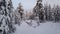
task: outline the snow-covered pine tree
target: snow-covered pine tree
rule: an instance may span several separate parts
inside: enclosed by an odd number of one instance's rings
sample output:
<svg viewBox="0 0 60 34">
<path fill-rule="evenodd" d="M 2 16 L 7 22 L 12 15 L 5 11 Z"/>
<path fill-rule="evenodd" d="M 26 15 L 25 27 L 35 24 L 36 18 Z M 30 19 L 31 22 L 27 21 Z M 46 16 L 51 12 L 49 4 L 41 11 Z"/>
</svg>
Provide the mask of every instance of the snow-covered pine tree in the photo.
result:
<svg viewBox="0 0 60 34">
<path fill-rule="evenodd" d="M 52 21 L 52 14 L 51 5 L 49 3 L 48 10 L 48 15 L 47 13 L 48 17 L 48 20 L 51 21 Z"/>
<path fill-rule="evenodd" d="M 53 17 L 52 16 L 54 22 L 55 20 L 55 11 L 56 5 L 54 4 L 53 8 L 52 6 Z"/>
<path fill-rule="evenodd" d="M 44 4 L 45 15 L 45 19 L 48 21 L 53 21 L 53 13 L 50 3 L 49 6 L 46 2 L 46 4 Z"/>
<path fill-rule="evenodd" d="M 14 22 L 13 17 L 14 19 L 13 13 L 13 9 L 12 0 L 7 0 L 9 1 L 5 0 L 7 1 L 7 5 L 6 9 L 7 7 L 7 12 L 9 17 L 8 20 L 10 17 L 10 22 L 8 24 L 9 30 L 10 32 L 14 32 L 15 29 L 14 24 L 13 20 Z"/>
<path fill-rule="evenodd" d="M 16 10 L 15 11 L 15 20 L 16 22 L 15 23 L 20 25 L 22 23 L 20 23 L 23 17 L 23 12 L 24 10 L 22 5 L 21 4 L 20 2 Z"/>
<path fill-rule="evenodd" d="M 45 20 L 48 20 L 48 8 L 49 8 L 47 3 L 45 4 L 44 4 L 45 16 Z"/>
<path fill-rule="evenodd" d="M 35 6 L 33 10 L 35 14 L 39 17 L 40 22 L 43 21 L 44 21 L 44 13 L 43 9 L 42 0 L 37 0 L 36 6 Z"/>
<path fill-rule="evenodd" d="M 20 2 L 19 4 L 18 11 L 20 14 L 22 20 L 23 16 L 23 12 L 24 10 L 22 5 L 21 4 Z"/>
<path fill-rule="evenodd" d="M 1 33 L 3 29 L 3 33 L 7 34 L 5 32 L 6 28 L 5 30 L 6 23 L 7 24 L 5 20 L 6 20 L 7 13 L 6 10 L 6 0 L 0 0 L 0 27 Z"/>
<path fill-rule="evenodd" d="M 53 8 L 55 8 L 54 12 L 55 22 L 56 22 L 60 21 L 60 7 L 57 5 L 57 6 Z"/>
<path fill-rule="evenodd" d="M 4 29 L 2 30 L 6 32 L 6 34 L 9 33 L 14 32 L 14 28 L 15 28 L 13 23 L 13 19 L 11 18 L 13 18 L 12 13 L 13 15 L 13 10 L 12 1 L 10 0 L 0 0 L 0 15 L 1 19 L 0 17 L 0 23 L 2 23 L 2 26 L 0 27 L 4 27 L 1 29 Z"/>
</svg>

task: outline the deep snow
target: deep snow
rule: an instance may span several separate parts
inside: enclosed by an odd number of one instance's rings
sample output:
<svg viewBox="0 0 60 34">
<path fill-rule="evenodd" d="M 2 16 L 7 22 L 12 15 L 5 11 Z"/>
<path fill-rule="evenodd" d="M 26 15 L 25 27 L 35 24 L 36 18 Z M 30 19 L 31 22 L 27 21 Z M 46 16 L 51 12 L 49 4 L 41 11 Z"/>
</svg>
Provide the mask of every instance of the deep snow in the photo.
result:
<svg viewBox="0 0 60 34">
<path fill-rule="evenodd" d="M 20 26 L 16 25 L 16 30 L 14 34 L 60 34 L 60 23 L 53 23 L 51 22 L 41 23 L 40 26 L 35 27 L 37 28 L 33 28 L 33 27 L 28 25 L 28 24 L 23 21 L 22 20 L 22 24 Z"/>
</svg>

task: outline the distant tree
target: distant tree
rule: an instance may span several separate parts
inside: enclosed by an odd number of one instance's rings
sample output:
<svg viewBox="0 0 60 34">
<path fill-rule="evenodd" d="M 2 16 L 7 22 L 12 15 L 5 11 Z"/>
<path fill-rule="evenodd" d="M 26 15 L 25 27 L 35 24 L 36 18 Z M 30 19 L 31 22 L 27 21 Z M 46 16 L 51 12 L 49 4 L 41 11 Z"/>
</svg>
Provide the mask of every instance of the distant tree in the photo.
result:
<svg viewBox="0 0 60 34">
<path fill-rule="evenodd" d="M 52 10 L 52 18 L 54 22 L 55 20 L 55 11 L 56 5 L 54 3 L 54 5 L 51 10 Z"/>
<path fill-rule="evenodd" d="M 51 5 L 49 3 L 48 14 L 48 20 L 51 21 L 53 20 L 52 15 L 53 17 L 52 12 L 53 14 L 52 10 Z"/>
<path fill-rule="evenodd" d="M 48 20 L 48 13 L 49 15 L 48 11 L 48 7 L 49 9 L 47 2 L 45 5 L 44 3 L 44 7 L 45 15 L 45 20 Z"/>
<path fill-rule="evenodd" d="M 54 12 L 53 14 L 53 8 L 52 10 L 50 3 L 49 5 L 47 4 L 44 5 L 45 14 L 46 20 L 51 21 L 53 21 L 53 16 Z"/>
<path fill-rule="evenodd" d="M 43 21 L 44 21 L 44 13 L 43 9 L 42 0 L 37 0 L 36 6 L 34 7 L 33 11 L 36 15 L 37 16 L 39 17 L 40 22 Z"/>
<path fill-rule="evenodd" d="M 19 7 L 17 8 L 19 13 L 20 13 L 21 19 L 23 18 L 23 13 L 24 9 L 21 7 L 24 7 L 20 4 L 22 3 L 19 3 Z"/>
<path fill-rule="evenodd" d="M 55 20 L 56 22 L 60 20 L 60 7 L 57 5 L 55 8 L 54 14 Z"/>
<path fill-rule="evenodd" d="M 22 20 L 23 16 L 24 12 L 23 14 L 24 9 L 21 7 L 23 7 L 20 2 L 16 10 L 15 11 L 15 23 L 20 25 L 20 21 Z"/>
</svg>

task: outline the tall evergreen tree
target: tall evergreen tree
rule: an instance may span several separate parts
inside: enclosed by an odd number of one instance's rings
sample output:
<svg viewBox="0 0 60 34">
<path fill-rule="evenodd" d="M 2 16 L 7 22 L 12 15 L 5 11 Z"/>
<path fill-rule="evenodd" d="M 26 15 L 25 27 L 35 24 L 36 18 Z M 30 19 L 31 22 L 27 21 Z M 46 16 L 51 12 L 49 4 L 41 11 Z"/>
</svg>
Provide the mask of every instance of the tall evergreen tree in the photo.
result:
<svg viewBox="0 0 60 34">
<path fill-rule="evenodd" d="M 39 17 L 40 22 L 43 21 L 44 21 L 44 13 L 43 9 L 42 0 L 37 0 L 36 6 L 35 6 L 33 10 L 35 14 Z"/>
<path fill-rule="evenodd" d="M 47 3 L 45 4 L 44 4 L 45 16 L 45 20 L 48 20 L 48 8 L 49 8 Z"/>
<path fill-rule="evenodd" d="M 51 5 L 49 3 L 48 10 L 48 20 L 52 21 L 52 14 Z"/>
<path fill-rule="evenodd" d="M 5 33 L 8 33 L 14 32 L 14 27 L 15 29 L 13 22 L 13 18 L 12 20 L 13 16 L 13 10 L 12 1 L 10 0 L 1 0 L 0 3 L 0 17 L 3 17 L 1 18 L 0 19 L 0 24 L 1 22 L 3 26 L 1 26 L 5 28 L 3 29 L 7 32 Z"/>
<path fill-rule="evenodd" d="M 22 20 L 23 16 L 23 12 L 25 10 L 21 7 L 24 7 L 20 4 L 22 3 L 19 3 L 18 11 L 20 14 Z"/>
<path fill-rule="evenodd" d="M 54 15 L 55 19 L 55 23 L 56 22 L 60 20 L 60 7 L 57 5 L 55 8 Z"/>
<path fill-rule="evenodd" d="M 15 22 L 16 20 L 15 24 L 19 24 L 20 26 L 20 23 L 23 17 L 23 13 L 24 9 L 22 8 L 23 6 L 21 4 L 20 2 L 16 10 L 15 11 L 16 15 L 15 13 Z"/>
<path fill-rule="evenodd" d="M 45 16 L 46 18 L 45 19 L 49 21 L 52 21 L 53 19 L 53 12 L 50 4 L 48 5 L 49 4 L 45 4 L 44 7 L 45 12 Z"/>
</svg>

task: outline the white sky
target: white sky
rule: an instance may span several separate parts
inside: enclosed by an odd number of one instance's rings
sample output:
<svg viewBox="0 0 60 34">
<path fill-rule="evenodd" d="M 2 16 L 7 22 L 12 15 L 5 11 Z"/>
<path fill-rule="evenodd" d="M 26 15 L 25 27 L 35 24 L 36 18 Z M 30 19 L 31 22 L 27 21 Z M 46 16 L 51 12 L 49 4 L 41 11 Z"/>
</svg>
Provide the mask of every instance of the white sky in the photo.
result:
<svg viewBox="0 0 60 34">
<path fill-rule="evenodd" d="M 16 8 L 18 6 L 19 2 L 21 2 L 23 6 L 24 9 L 26 10 L 31 9 L 35 6 L 36 2 L 36 0 L 12 0 L 14 8 Z M 55 3 L 56 5 L 59 4 L 60 6 L 60 0 L 43 0 L 43 4 L 47 2 L 47 3 L 52 5 L 52 7 Z"/>
</svg>

